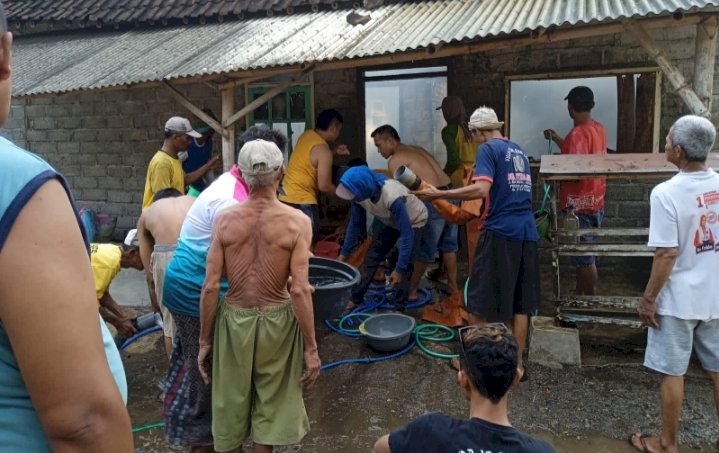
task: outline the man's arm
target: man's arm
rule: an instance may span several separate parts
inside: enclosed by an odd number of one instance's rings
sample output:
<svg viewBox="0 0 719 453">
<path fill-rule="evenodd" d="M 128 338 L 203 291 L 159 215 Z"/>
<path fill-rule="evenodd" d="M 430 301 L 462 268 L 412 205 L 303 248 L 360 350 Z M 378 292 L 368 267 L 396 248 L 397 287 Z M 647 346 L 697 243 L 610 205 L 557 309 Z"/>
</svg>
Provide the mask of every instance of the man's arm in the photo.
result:
<svg viewBox="0 0 719 453">
<path fill-rule="evenodd" d="M 675 265 L 678 254 L 678 247 L 670 247 L 666 248 L 658 247 L 655 251 L 650 276 L 641 301 L 638 311 L 643 324 L 651 327 L 660 328 L 655 318 L 656 310 L 657 306 L 656 297 L 667 281 Z"/>
<path fill-rule="evenodd" d="M 201 376 L 207 385 L 211 380 L 211 368 L 213 337 L 220 286 L 220 282 L 224 267 L 224 248 L 221 238 L 221 232 L 224 225 L 222 214 L 213 225 L 212 240 L 208 254 L 207 259 L 205 280 L 202 287 L 200 306 L 200 330 L 198 364 Z"/>
<path fill-rule="evenodd" d="M 472 200 L 486 198 L 489 194 L 492 184 L 493 183 L 487 179 L 474 180 L 473 184 L 449 190 L 444 190 L 440 191 L 433 186 L 428 184 L 420 190 L 410 192 L 419 198 L 425 201 L 431 201 L 439 199 Z"/>
<path fill-rule="evenodd" d="M 127 337 L 134 335 L 137 331 L 132 322 L 132 318 L 126 315 L 126 314 L 119 306 L 109 292 L 106 292 L 100 300 L 100 310 L 104 319 L 115 327 L 122 336 Z"/>
<path fill-rule="evenodd" d="M 377 440 L 374 446 L 373 453 L 391 453 L 389 442 L 389 434 L 386 434 Z"/>
<path fill-rule="evenodd" d="M 306 369 L 301 379 L 302 385 L 311 386 L 319 376 L 321 363 L 318 354 L 315 331 L 312 301 L 311 296 L 313 289 L 309 282 L 309 262 L 312 233 L 311 223 L 308 217 L 303 215 L 296 216 L 300 228 L 290 258 L 290 274 L 292 278 L 291 295 L 293 310 L 303 338 L 304 348 L 304 358 Z"/>
<path fill-rule="evenodd" d="M 366 236 L 366 211 L 357 203 L 351 203 L 350 219 L 341 250 L 339 258 L 341 261 L 345 261 L 353 251 L 359 243 L 362 237 Z"/>
<path fill-rule="evenodd" d="M 333 196 L 335 195 L 336 186 L 332 183 L 332 170 L 333 156 L 332 152 L 327 145 L 315 145 L 311 151 L 312 158 L 316 163 L 318 187 L 320 191 L 328 195 Z"/>
<path fill-rule="evenodd" d="M 556 143 L 558 147 L 562 148 L 561 147 L 564 141 L 564 138 L 559 135 L 555 130 L 551 129 L 548 129 L 544 131 L 544 135 L 545 139 L 550 139 Z"/>
<path fill-rule="evenodd" d="M 209 171 L 213 169 L 218 166 L 221 161 L 221 156 L 218 154 L 212 156 L 209 161 L 199 168 L 189 173 L 186 173 L 184 181 L 186 186 L 192 184 L 201 178 Z"/>
<path fill-rule="evenodd" d="M 26 387 L 53 452 L 133 452 L 133 443 L 130 420 L 116 383 L 111 373 L 103 346 L 89 257 L 76 219 L 66 193 L 58 181 L 49 181 L 39 188 L 19 214 L 0 253 L 0 318 L 9 338 Z"/>
<path fill-rule="evenodd" d="M 155 243 L 154 239 L 150 233 L 145 227 L 145 223 L 146 215 L 150 208 L 147 209 L 141 215 L 138 221 L 137 228 L 137 234 L 139 242 L 139 248 L 141 260 L 143 265 L 151 304 L 155 312 L 160 312 L 160 307 L 155 288 L 154 276 L 151 262 L 151 258 Z"/>
</svg>

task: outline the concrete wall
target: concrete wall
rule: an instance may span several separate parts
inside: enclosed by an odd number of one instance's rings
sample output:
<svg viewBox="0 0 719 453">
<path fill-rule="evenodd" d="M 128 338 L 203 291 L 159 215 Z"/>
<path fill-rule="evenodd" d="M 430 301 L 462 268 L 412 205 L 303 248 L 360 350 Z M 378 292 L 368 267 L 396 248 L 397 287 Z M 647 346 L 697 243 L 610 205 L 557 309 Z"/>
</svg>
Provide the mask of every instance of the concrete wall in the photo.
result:
<svg viewBox="0 0 719 453">
<path fill-rule="evenodd" d="M 67 177 L 79 205 L 93 206 L 97 211 L 118 217 L 116 239 L 133 226 L 139 215 L 147 163 L 162 141 L 162 128 L 166 119 L 172 115 L 193 116 L 162 90 L 146 88 L 127 89 L 15 99 L 11 117 L 4 131 L 20 145 L 39 153 Z M 508 51 L 498 51 L 434 62 L 422 62 L 417 65 L 447 64 L 449 68 L 449 93 L 462 96 L 469 111 L 482 103 L 495 107 L 500 117 L 504 115 L 504 76 L 532 73 L 597 69 L 624 66 L 655 66 L 646 53 L 630 35 L 618 34 L 600 38 L 572 41 Z M 363 95 L 360 69 L 317 72 L 314 76 L 315 114 L 325 108 L 335 107 L 343 113 L 345 122 L 341 140 L 349 145 L 354 156 L 364 156 Z M 607 196 L 607 226 L 646 226 L 648 214 L 647 197 L 652 184 L 610 184 Z M 651 33 L 690 80 L 693 75 L 694 27 L 676 27 Z M 661 141 L 674 120 L 689 110 L 663 81 Z M 204 84 L 180 86 L 181 91 L 200 107 L 208 107 L 220 114 L 220 95 Z M 719 83 L 715 77 L 714 116 L 719 108 Z M 237 107 L 244 105 L 244 93 L 238 88 L 235 102 Z"/>
</svg>

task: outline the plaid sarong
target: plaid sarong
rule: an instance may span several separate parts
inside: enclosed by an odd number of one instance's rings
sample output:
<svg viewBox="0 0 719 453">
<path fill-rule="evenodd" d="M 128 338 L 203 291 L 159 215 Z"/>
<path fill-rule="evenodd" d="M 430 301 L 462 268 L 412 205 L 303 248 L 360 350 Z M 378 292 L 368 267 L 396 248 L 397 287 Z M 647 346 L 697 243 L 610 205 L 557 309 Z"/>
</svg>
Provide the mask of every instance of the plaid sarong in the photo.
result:
<svg viewBox="0 0 719 453">
<path fill-rule="evenodd" d="M 213 445 L 211 418 L 211 385 L 205 385 L 201 378 L 197 364 L 199 349 L 199 341 L 200 323 L 199 318 L 189 316 L 173 315 L 176 324 L 177 330 L 165 384 L 164 415 L 166 440 L 171 444 L 177 446 L 196 446 Z"/>
</svg>

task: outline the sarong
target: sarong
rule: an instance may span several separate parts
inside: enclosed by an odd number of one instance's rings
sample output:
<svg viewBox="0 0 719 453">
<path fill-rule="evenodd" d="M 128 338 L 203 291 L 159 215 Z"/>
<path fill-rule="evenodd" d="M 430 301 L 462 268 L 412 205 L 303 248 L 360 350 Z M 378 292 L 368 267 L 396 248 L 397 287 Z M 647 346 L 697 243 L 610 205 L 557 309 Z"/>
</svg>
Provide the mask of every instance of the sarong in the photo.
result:
<svg viewBox="0 0 719 453">
<path fill-rule="evenodd" d="M 202 381 L 197 364 L 199 345 L 200 319 L 198 318 L 174 314 L 177 330 L 165 384 L 164 415 L 166 440 L 171 444 L 177 446 L 201 446 L 213 444 L 212 432 L 211 393 L 211 386 L 206 384 Z"/>
<path fill-rule="evenodd" d="M 241 445 L 250 435 L 255 443 L 270 445 L 286 445 L 299 443 L 309 431 L 309 422 L 305 409 L 300 382 L 303 365 L 303 343 L 299 327 L 290 303 L 259 309 L 238 308 L 221 301 L 216 318 L 213 352 L 212 389 L 214 398 L 212 403 L 213 419 L 214 449 L 219 452 L 230 451 Z"/>
</svg>

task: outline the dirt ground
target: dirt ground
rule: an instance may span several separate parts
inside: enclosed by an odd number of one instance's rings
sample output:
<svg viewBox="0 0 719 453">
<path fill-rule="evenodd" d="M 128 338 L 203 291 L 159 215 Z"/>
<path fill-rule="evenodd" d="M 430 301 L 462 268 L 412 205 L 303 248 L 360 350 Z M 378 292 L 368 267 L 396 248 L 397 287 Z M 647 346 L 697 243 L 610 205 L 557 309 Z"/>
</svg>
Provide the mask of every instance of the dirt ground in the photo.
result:
<svg viewBox="0 0 719 453">
<path fill-rule="evenodd" d="M 659 378 L 641 366 L 643 358 L 641 347 L 612 347 L 582 337 L 582 367 L 551 369 L 529 364 L 530 380 L 512 391 L 510 399 L 510 418 L 515 426 L 551 442 L 559 452 L 632 452 L 625 439 L 633 431 L 655 433 L 660 425 Z M 457 388 L 455 373 L 444 360 L 431 358 L 416 348 L 409 353 L 396 359 L 372 364 L 350 364 L 323 371 L 314 388 L 304 394 L 312 430 L 300 445 L 275 449 L 281 452 L 369 452 L 375 440 L 381 435 L 426 412 L 439 411 L 458 417 L 466 417 L 467 406 Z M 129 409 L 133 426 L 138 427 L 163 421 L 158 383 L 164 376 L 166 362 L 160 336 L 155 335 L 140 340 L 123 352 L 130 390 Z M 719 437 L 719 425 L 712 397 L 711 381 L 694 362 L 687 376 L 680 437 L 683 451 L 715 451 L 713 444 Z M 377 356 L 362 341 L 331 333 L 325 326 L 318 326 L 317 334 L 322 363 L 345 358 Z M 635 294 L 646 284 L 646 266 L 629 266 L 620 273 L 610 262 L 607 269 L 602 268 L 602 294 Z M 136 451 L 149 453 L 175 451 L 164 442 L 162 429 L 151 429 L 135 433 Z M 619 345 L 622 338 L 637 338 L 636 330 L 613 333 Z M 542 278 L 545 298 L 551 293 L 551 275 Z M 554 309 L 545 302 L 544 314 L 551 315 Z M 448 343 L 448 347 L 453 353 L 457 344 Z M 570 286 L 572 275 L 564 283 Z M 420 311 L 409 313 L 420 317 Z"/>
</svg>

